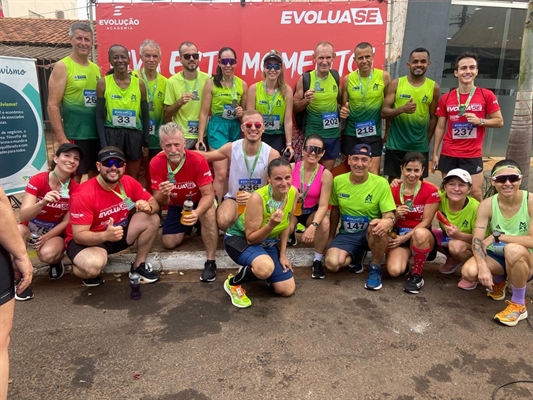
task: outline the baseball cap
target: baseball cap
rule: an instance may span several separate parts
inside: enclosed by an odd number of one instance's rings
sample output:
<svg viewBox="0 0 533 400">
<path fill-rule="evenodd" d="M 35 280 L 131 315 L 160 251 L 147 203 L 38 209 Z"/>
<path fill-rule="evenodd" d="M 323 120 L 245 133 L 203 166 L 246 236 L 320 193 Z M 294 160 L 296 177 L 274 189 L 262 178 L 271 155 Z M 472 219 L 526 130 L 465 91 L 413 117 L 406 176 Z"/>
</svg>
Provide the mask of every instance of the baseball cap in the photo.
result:
<svg viewBox="0 0 533 400">
<path fill-rule="evenodd" d="M 456 168 L 451 170 L 447 173 L 447 175 L 442 179 L 445 180 L 445 181 L 453 177 L 457 177 L 459 178 L 466 183 L 472 184 L 472 180 L 471 176 L 466 170 L 458 168 Z"/>
<path fill-rule="evenodd" d="M 265 57 L 263 60 L 263 64 L 267 63 L 267 61 L 272 59 L 277 61 L 281 64 L 283 64 L 282 58 L 281 57 L 275 50 L 271 50 Z"/>
<path fill-rule="evenodd" d="M 352 150 L 349 155 L 366 155 L 370 157 L 372 157 L 371 147 L 369 145 L 365 144 L 356 144 L 352 149 Z"/>
<path fill-rule="evenodd" d="M 98 161 L 101 162 L 105 161 L 109 159 L 118 159 L 125 162 L 126 161 L 124 153 L 119 149 L 118 148 L 114 148 L 108 149 L 110 148 L 103 148 L 98 154 Z"/>
<path fill-rule="evenodd" d="M 79 152 L 80 156 L 80 158 L 83 158 L 84 155 L 82 149 L 78 146 L 75 144 L 69 143 L 65 143 L 61 145 L 60 145 L 56 151 L 56 156 L 58 156 L 62 153 L 67 152 L 71 150 L 76 150 Z"/>
</svg>

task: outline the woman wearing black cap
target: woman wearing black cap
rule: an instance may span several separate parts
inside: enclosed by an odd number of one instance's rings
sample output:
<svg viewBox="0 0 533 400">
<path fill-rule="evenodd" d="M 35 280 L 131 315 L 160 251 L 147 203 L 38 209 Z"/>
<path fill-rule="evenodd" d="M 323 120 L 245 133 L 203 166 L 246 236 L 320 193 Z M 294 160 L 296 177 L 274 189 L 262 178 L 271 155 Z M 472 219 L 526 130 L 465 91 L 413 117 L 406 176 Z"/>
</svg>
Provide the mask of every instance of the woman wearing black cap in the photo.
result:
<svg viewBox="0 0 533 400">
<path fill-rule="evenodd" d="M 250 86 L 248 93 L 247 106 L 248 110 L 253 109 L 257 110 L 263 115 L 265 123 L 265 130 L 262 137 L 262 141 L 268 144 L 282 154 L 284 149 L 288 149 L 291 159 L 294 154 L 292 143 L 293 122 L 292 117 L 292 106 L 293 94 L 289 85 L 285 83 L 284 68 L 281 54 L 275 50 L 271 50 L 263 60 L 263 80 Z"/>
<path fill-rule="evenodd" d="M 31 236 L 32 241 L 29 245 L 35 250 L 40 261 L 50 265 L 49 278 L 53 280 L 61 278 L 64 273 L 64 266 L 62 262 L 64 247 L 64 241 L 63 234 L 69 221 L 69 202 L 70 196 L 79 184 L 71 178 L 76 171 L 83 156 L 81 148 L 74 144 L 67 143 L 61 145 L 57 150 L 52 163 L 50 171 L 34 175 L 28 182 L 20 210 L 20 217 L 19 232 L 27 243 Z M 16 294 L 15 298 L 22 301 L 31 299 L 35 296 L 29 287 L 20 294 Z"/>
</svg>

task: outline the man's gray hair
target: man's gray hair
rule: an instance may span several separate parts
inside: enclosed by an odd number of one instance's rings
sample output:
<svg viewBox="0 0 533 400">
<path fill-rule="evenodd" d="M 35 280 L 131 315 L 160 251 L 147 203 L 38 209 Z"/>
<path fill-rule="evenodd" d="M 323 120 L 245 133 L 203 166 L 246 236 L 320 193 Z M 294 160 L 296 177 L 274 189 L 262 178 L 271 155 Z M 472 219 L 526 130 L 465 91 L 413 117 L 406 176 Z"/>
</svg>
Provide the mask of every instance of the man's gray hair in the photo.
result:
<svg viewBox="0 0 533 400">
<path fill-rule="evenodd" d="M 145 39 L 141 44 L 139 49 L 139 53 L 141 56 L 142 58 L 144 49 L 147 46 L 155 47 L 157 50 L 160 56 L 161 56 L 161 49 L 157 42 L 154 42 L 156 41 L 149 39 Z"/>
<path fill-rule="evenodd" d="M 162 136 L 164 135 L 169 136 L 174 134 L 177 133 L 179 134 L 182 140 L 185 140 L 184 136 L 184 132 L 182 126 L 173 122 L 168 122 L 168 123 L 161 125 L 159 129 L 160 144 L 162 144 Z"/>
<path fill-rule="evenodd" d="M 87 24 L 83 22 L 75 22 L 70 26 L 69 33 L 69 38 L 72 39 L 76 30 L 80 30 L 91 34 L 91 38 L 94 36 L 92 28 Z"/>
</svg>

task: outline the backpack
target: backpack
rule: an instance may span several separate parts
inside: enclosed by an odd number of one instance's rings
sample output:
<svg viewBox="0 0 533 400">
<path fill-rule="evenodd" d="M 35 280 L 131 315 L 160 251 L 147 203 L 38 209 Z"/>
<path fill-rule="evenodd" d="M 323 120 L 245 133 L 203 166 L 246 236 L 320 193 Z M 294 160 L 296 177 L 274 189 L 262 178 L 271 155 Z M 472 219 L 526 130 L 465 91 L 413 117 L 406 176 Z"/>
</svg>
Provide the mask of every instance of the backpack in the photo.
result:
<svg viewBox="0 0 533 400">
<path fill-rule="evenodd" d="M 304 131 L 306 118 L 306 109 L 303 110 L 294 114 L 294 121 L 298 129 L 302 132 Z M 311 70 L 303 73 L 302 75 L 303 93 L 305 94 L 306 91 L 309 90 L 310 84 L 310 73 L 315 70 Z M 340 90 L 340 76 L 338 71 L 331 69 L 330 72 L 333 76 L 337 84 L 338 89 Z M 297 91 L 295 87 L 294 93 Z"/>
</svg>

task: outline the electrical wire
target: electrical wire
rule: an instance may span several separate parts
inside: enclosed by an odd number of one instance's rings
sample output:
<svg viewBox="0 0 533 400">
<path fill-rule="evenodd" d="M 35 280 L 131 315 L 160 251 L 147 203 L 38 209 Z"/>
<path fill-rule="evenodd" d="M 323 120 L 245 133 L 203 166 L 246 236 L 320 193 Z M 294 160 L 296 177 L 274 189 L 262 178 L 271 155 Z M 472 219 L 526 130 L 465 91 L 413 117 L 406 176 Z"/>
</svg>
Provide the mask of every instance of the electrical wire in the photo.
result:
<svg viewBox="0 0 533 400">
<path fill-rule="evenodd" d="M 496 387 L 492 394 L 492 400 L 495 400 L 496 393 L 502 388 L 513 384 L 524 383 L 528 383 L 533 384 L 533 380 L 515 380 L 517 381 L 513 381 L 506 383 L 505 383 Z"/>
</svg>

